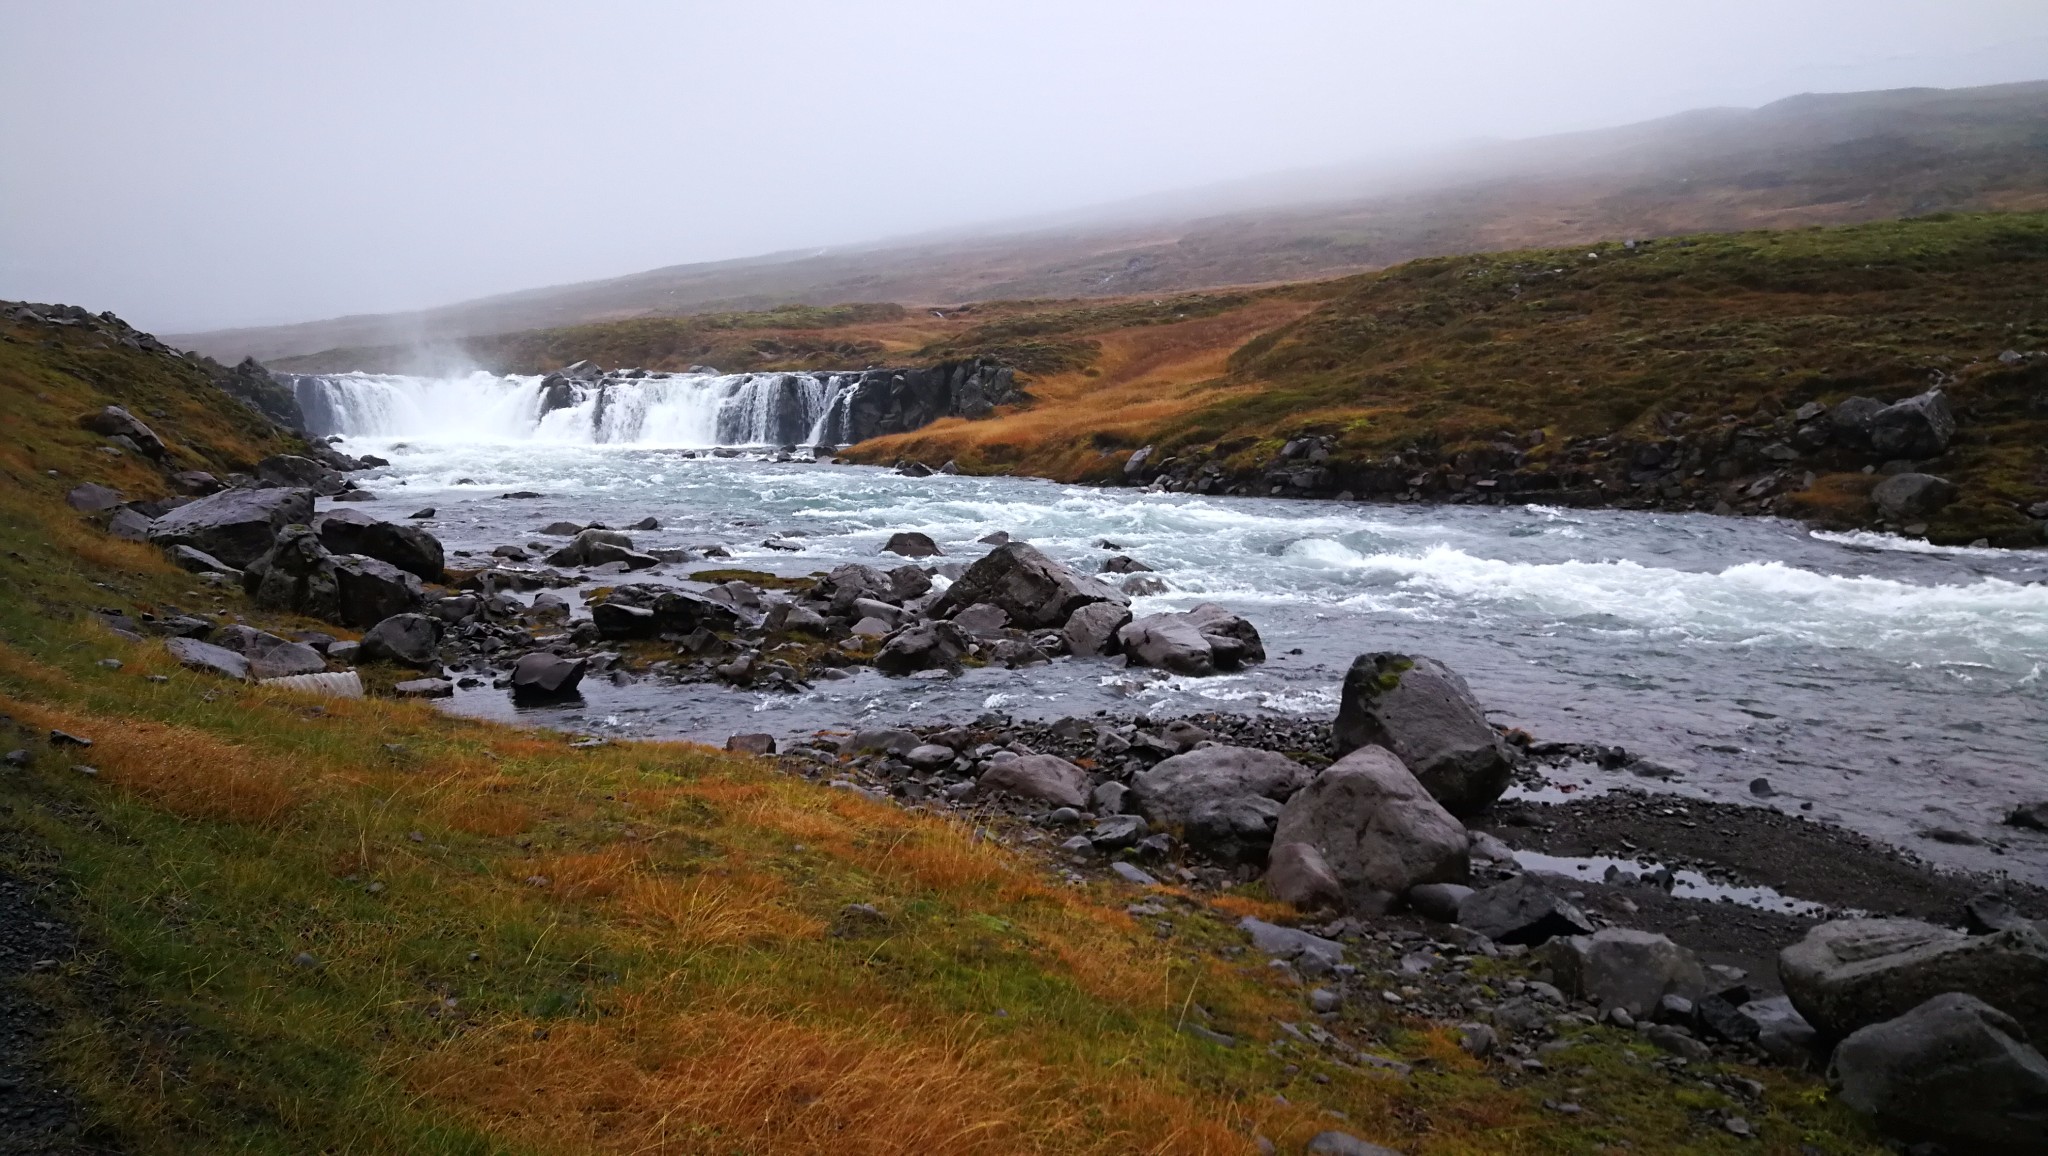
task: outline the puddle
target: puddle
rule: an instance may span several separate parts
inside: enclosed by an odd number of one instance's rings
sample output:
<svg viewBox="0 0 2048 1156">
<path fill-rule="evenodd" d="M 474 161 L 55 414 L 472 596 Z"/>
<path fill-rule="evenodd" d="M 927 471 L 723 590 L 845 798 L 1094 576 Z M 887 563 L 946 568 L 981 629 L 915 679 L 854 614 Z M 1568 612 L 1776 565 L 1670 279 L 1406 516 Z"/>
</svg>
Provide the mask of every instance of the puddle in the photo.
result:
<svg viewBox="0 0 2048 1156">
<path fill-rule="evenodd" d="M 1833 911 L 1821 903 L 1789 897 L 1769 887 L 1736 885 L 1717 882 L 1690 868 L 1674 870 L 1670 893 L 1679 898 L 1728 903 L 1781 914 L 1814 919 L 1855 913 Z M 1641 860 L 1599 856 L 1585 857 L 1555 856 L 1533 851 L 1517 850 L 1514 856 L 1518 864 L 1527 870 L 1589 881 L 1623 885 L 1642 880 L 1663 870 L 1659 865 Z"/>
</svg>

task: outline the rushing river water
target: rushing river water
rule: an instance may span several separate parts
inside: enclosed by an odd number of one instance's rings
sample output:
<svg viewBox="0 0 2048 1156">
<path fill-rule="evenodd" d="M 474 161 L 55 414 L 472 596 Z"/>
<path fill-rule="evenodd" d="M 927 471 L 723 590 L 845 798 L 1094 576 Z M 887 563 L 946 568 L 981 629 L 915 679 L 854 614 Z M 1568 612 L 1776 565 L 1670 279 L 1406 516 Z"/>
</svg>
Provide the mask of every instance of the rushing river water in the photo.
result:
<svg viewBox="0 0 2048 1156">
<path fill-rule="evenodd" d="M 1425 507 L 1209 497 L 1075 487 L 1013 478 L 903 477 L 877 469 L 693 455 L 681 448 L 540 441 L 432 442 L 414 437 L 353 437 L 342 449 L 386 455 L 393 465 L 356 478 L 383 499 L 366 509 L 392 519 L 434 505 L 432 528 L 454 552 L 538 541 L 537 528 L 559 519 L 624 526 L 652 514 L 664 528 L 633 535 L 640 548 L 725 545 L 733 560 L 664 566 L 635 578 L 682 582 L 707 564 L 802 575 L 848 561 L 901 562 L 878 548 L 897 529 L 929 533 L 954 561 L 980 557 L 979 536 L 1001 529 L 1089 572 L 1111 553 L 1103 539 L 1156 569 L 1172 592 L 1138 601 L 1139 613 L 1214 599 L 1254 621 L 1272 660 L 1241 675 L 1167 679 L 1110 661 L 1064 659 L 1028 670 L 975 669 L 954 680 L 890 679 L 869 672 L 795 695 L 589 678 L 582 704 L 515 712 L 502 691 L 464 691 L 450 708 L 603 734 L 721 741 L 735 731 L 794 735 L 861 722 L 966 720 L 991 709 L 1041 719 L 1099 711 L 1169 715 L 1216 709 L 1333 715 L 1344 668 L 1361 651 L 1389 649 L 1434 654 L 1464 674 L 1496 719 L 1548 739 L 1623 745 L 1670 768 L 1669 780 L 1587 768 L 1571 784 L 1587 791 L 1627 784 L 1749 803 L 1757 777 L 1776 791 L 1767 804 L 1833 818 L 1944 863 L 2006 870 L 2048 884 L 2048 838 L 1998 825 L 2013 804 L 2048 796 L 2048 553 L 1944 548 L 1870 535 L 1821 535 L 1784 521 L 1533 507 Z M 1990 842 L 1972 845 L 1928 838 L 1938 828 Z M 795 554 L 761 546 L 772 535 L 803 544 Z M 539 500 L 499 499 L 511 490 L 540 491 Z"/>
</svg>

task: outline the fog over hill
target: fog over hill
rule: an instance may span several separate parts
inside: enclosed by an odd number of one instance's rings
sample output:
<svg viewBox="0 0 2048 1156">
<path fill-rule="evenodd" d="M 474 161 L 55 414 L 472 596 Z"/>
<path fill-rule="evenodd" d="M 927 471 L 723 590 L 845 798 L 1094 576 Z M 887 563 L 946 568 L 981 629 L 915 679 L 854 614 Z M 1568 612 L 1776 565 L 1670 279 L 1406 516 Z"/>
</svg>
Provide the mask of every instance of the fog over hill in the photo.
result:
<svg viewBox="0 0 2048 1156">
<path fill-rule="evenodd" d="M 2048 81 L 1973 88 L 1800 95 L 1754 109 L 1706 109 L 1612 129 L 1523 140 L 1475 143 L 1428 155 L 1281 174 L 1053 216 L 871 244 L 666 267 L 628 276 L 509 293 L 414 313 L 353 316 L 300 324 L 176 335 L 174 341 L 220 358 L 277 358 L 337 348 L 417 343 L 595 321 L 779 305 L 881 300 L 937 306 L 975 300 L 1122 295 L 1314 278 L 1367 269 L 1429 255 L 1688 232 L 1855 222 L 1939 211 L 2048 208 Z"/>
</svg>

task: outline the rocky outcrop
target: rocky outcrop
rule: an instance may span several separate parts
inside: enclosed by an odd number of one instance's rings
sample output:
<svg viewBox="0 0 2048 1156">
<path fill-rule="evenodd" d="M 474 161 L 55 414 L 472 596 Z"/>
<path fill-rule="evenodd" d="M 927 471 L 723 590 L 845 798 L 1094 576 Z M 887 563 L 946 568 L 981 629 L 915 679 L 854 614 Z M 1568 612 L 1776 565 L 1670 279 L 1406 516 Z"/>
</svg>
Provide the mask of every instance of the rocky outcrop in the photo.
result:
<svg viewBox="0 0 2048 1156">
<path fill-rule="evenodd" d="M 440 581 L 444 574 L 444 552 L 441 542 L 431 534 L 416 527 L 386 522 L 354 510 L 333 510 L 319 516 L 313 526 L 323 546 L 335 554 L 361 554 L 387 563 L 427 581 Z"/>
<path fill-rule="evenodd" d="M 860 373 L 822 424 L 820 442 L 845 445 L 881 435 L 917 429 L 945 417 L 985 418 L 999 406 L 1017 404 L 1025 399 L 1010 369 L 982 359 L 947 362 L 924 368 L 868 370 Z"/>
<path fill-rule="evenodd" d="M 632 584 L 612 588 L 606 596 L 589 603 L 593 619 L 602 637 L 623 639 L 668 636 L 679 639 L 700 628 L 712 631 L 728 631 L 740 628 L 747 620 L 735 606 L 699 594 L 651 585 Z"/>
<path fill-rule="evenodd" d="M 1055 561 L 1028 544 L 1012 543 L 998 547 L 969 567 L 931 608 L 933 617 L 946 618 L 979 602 L 993 605 L 1008 615 L 1011 623 L 1026 629 L 1062 627 L 1075 610 L 1087 604 L 1103 602 L 1128 605 L 1126 596 L 1093 578 L 1086 577 Z"/>
<path fill-rule="evenodd" d="M 1463 678 L 1433 658 L 1382 652 L 1359 656 L 1347 673 L 1333 736 L 1340 754 L 1371 744 L 1389 748 L 1435 798 L 1454 814 L 1471 815 L 1495 802 L 1508 785 L 1512 768 L 1506 745 L 1488 722 Z"/>
<path fill-rule="evenodd" d="M 1937 995 L 1956 991 L 1973 995 L 2018 1020 L 2031 1038 L 2048 1038 L 2048 939 L 2030 925 L 1976 937 L 1908 919 L 1853 919 L 1821 924 L 1779 954 L 1779 972 L 1784 988 L 1802 1015 L 1823 1034 L 1839 1037 L 1872 1024 L 1898 1017 Z"/>
<path fill-rule="evenodd" d="M 1469 873 L 1468 837 L 1463 827 L 1435 802 L 1400 762 L 1382 748 L 1367 747 L 1351 753 L 1324 770 L 1285 803 L 1274 837 L 1275 844 L 1304 843 L 1316 847 L 1355 906 L 1381 908 L 1416 884 L 1463 881 Z"/>
<path fill-rule="evenodd" d="M 284 526 L 310 522 L 313 514 L 313 493 L 303 489 L 259 489 L 255 490 L 229 490 L 190 502 L 157 518 L 150 527 L 148 540 L 162 547 L 187 545 L 241 570 L 269 550 Z"/>
<path fill-rule="evenodd" d="M 348 484 L 339 471 L 313 459 L 295 455 L 280 454 L 265 458 L 257 464 L 255 471 L 258 481 L 266 486 L 309 489 L 323 496 L 334 496 L 344 491 Z"/>
<path fill-rule="evenodd" d="M 361 555 L 329 553 L 309 526 L 287 526 L 270 549 L 243 570 L 242 585 L 258 606 L 299 613 L 350 626 L 365 627 L 390 616 L 420 609 L 425 594 L 417 577 L 380 560 Z"/>
<path fill-rule="evenodd" d="M 2019 1155 L 2048 1151 L 2048 1062 L 2015 1019 L 1969 994 L 1948 993 L 1931 998 L 1898 1017 L 1862 1028 L 1845 1038 L 1833 1054 L 1829 1073 L 1842 1101 L 1896 1135 L 1947 1144 L 1953 1152 Z"/>
<path fill-rule="evenodd" d="M 290 384 L 277 378 L 252 357 L 230 368 L 208 361 L 206 365 L 214 384 L 230 396 L 285 430 L 298 431 L 306 429 L 306 417 Z"/>
</svg>

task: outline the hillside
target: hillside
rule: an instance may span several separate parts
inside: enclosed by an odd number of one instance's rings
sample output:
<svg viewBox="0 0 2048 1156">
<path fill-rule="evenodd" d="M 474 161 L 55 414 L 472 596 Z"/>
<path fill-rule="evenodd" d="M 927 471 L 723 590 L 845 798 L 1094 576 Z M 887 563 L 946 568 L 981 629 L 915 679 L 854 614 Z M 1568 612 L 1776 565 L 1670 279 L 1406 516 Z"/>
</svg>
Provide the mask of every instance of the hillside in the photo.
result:
<svg viewBox="0 0 2048 1156">
<path fill-rule="evenodd" d="M 0 321 L 0 716 L 0 897 L 9 913 L 0 1002 L 10 1028 L 0 1103 L 43 1105 L 10 1118 L 15 1137 L 92 1152 L 337 1151 L 372 1153 L 822 1151 L 1251 1153 L 1258 1133 L 1293 1151 L 1334 1123 L 1419 1155 L 1612 1151 L 1876 1152 L 1870 1133 L 1797 1069 L 1699 1061 L 1685 1070 L 1634 1033 L 1572 1020 L 1543 1064 L 1484 1062 L 1461 1048 L 1454 1024 L 1367 999 L 1317 1016 L 1292 971 L 1247 954 L 1237 915 L 1294 916 L 1253 889 L 1222 894 L 1061 878 L 1042 854 L 1012 849 L 969 823 L 828 787 L 773 762 L 674 743 L 573 744 L 571 736 L 451 719 L 416 701 L 316 699 L 181 668 L 163 648 L 165 634 L 244 623 L 285 633 L 318 625 L 259 610 L 231 582 L 210 587 L 65 501 L 80 482 L 117 486 L 128 499 L 168 499 L 173 471 L 237 472 L 291 443 L 197 366 L 104 316 Z M 165 446 L 160 466 L 80 428 L 78 416 L 117 402 L 148 421 Z M 1481 984 L 1527 984 L 1526 963 L 1459 955 Z M 1306 1042 L 1339 1032 L 1375 1050 L 1346 1059 Z M 1276 298 L 1184 324 L 1199 325 L 1303 304 Z"/>
<path fill-rule="evenodd" d="M 1923 89 L 1794 97 L 1754 110 L 1705 110 L 1634 126 L 1526 141 L 1494 142 L 1403 163 L 1294 173 L 1111 207 L 1051 224 L 997 226 L 975 233 L 658 269 L 620 278 L 518 292 L 413 314 L 348 317 L 303 324 L 177 336 L 174 341 L 227 360 L 274 358 L 402 343 L 434 345 L 469 337 L 633 318 L 860 301 L 943 304 L 1005 299 L 1164 294 L 1218 286 L 1295 281 L 1381 267 L 1420 257 L 1702 232 L 1867 221 L 1940 211 L 2048 209 L 2048 82 L 1954 90 Z"/>
<path fill-rule="evenodd" d="M 2048 308 L 2048 214 L 1938 216 L 1858 226 L 1671 238 L 1652 242 L 1429 259 L 1288 294 L 1249 294 L 1228 310 L 1157 326 L 1128 327 L 1112 307 L 1076 305 L 1040 327 L 1091 348 L 1085 365 L 1035 380 L 1036 408 L 976 424 L 954 420 L 855 447 L 850 456 L 875 463 L 907 458 L 1076 480 L 1164 479 L 1173 489 L 1473 501 L 1532 500 L 1782 513 L 1848 526 L 1882 521 L 1867 499 L 1886 457 L 1813 440 L 1811 411 L 1863 395 L 1888 403 L 1940 385 L 1960 426 L 1946 450 L 1913 466 L 1957 483 L 1961 497 L 1927 521 L 1936 540 L 2039 544 L 2048 484 Z M 942 348 L 961 354 L 999 345 L 1015 327 L 989 324 L 954 337 Z M 1146 461 L 1127 470 L 1132 449 L 1150 445 Z"/>
</svg>

